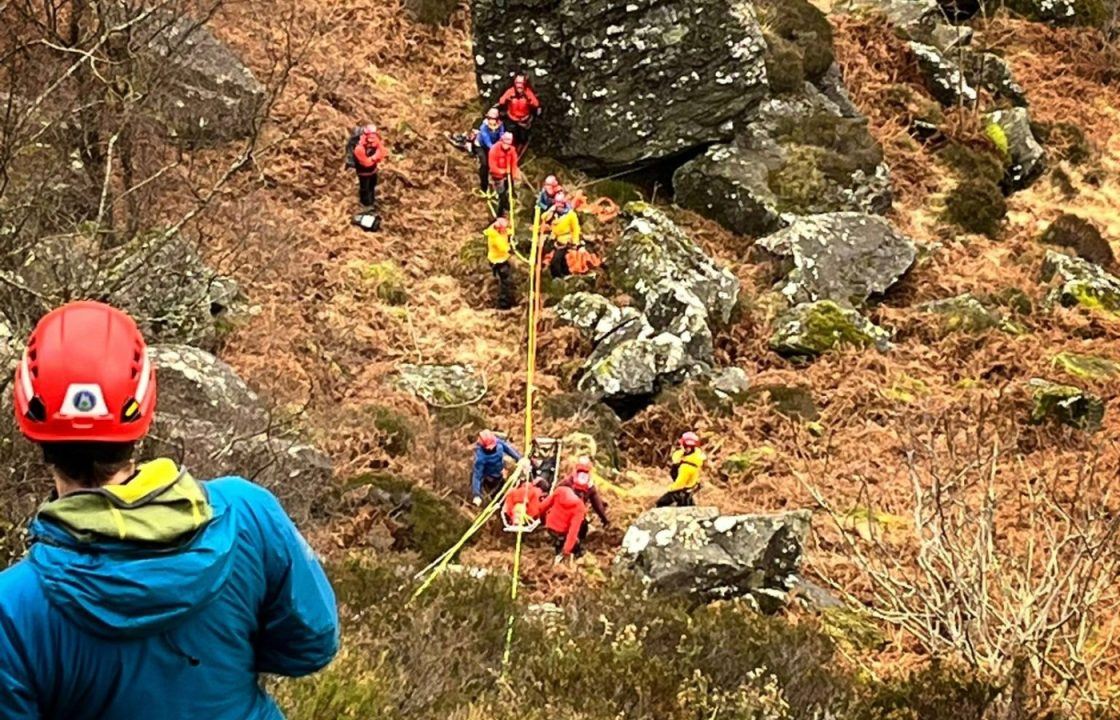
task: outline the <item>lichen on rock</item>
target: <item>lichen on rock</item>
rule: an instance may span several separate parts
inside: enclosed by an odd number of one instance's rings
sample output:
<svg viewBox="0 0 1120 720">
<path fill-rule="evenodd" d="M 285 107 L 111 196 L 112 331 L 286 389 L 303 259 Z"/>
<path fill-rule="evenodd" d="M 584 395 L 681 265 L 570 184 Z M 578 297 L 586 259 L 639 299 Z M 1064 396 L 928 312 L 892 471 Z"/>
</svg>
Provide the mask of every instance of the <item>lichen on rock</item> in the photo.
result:
<svg viewBox="0 0 1120 720">
<path fill-rule="evenodd" d="M 1080 258 L 1073 257 L 1052 251 L 1047 251 L 1042 270 L 1042 280 L 1053 285 L 1046 299 L 1049 305 L 1059 304 L 1066 307 L 1079 306 L 1091 311 L 1099 312 L 1109 317 L 1120 318 L 1120 280 L 1100 267 Z"/>
<path fill-rule="evenodd" d="M 881 351 L 890 349 L 890 333 L 867 320 L 857 311 L 827 300 L 809 303 L 803 303 L 792 308 L 775 320 L 775 328 L 769 342 L 771 349 L 784 356 L 799 357 L 813 357 L 841 347 L 854 347 L 858 348 L 875 347 Z"/>
<path fill-rule="evenodd" d="M 1090 432 L 1095 432 L 1100 429 L 1103 420 L 1105 409 L 1104 401 L 1098 396 L 1075 386 L 1058 384 L 1043 379 L 1035 378 L 1030 381 L 1029 386 L 1032 391 L 1032 407 L 1030 417 L 1032 423 L 1054 422 Z"/>
</svg>

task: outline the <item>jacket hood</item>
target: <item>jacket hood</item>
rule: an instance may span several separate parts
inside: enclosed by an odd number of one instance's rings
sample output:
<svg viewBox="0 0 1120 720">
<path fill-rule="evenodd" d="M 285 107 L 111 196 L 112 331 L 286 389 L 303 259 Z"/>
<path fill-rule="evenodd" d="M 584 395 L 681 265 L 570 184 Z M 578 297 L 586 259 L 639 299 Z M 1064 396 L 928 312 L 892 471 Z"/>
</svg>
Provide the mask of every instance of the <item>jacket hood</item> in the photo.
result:
<svg viewBox="0 0 1120 720">
<path fill-rule="evenodd" d="M 80 627 L 100 636 L 133 637 L 154 635 L 176 626 L 218 594 L 231 573 L 236 529 L 232 515 L 210 504 L 203 486 L 169 460 L 161 459 L 141 466 L 137 474 L 125 484 L 75 492 L 42 505 L 31 527 L 33 545 L 29 557 L 52 607 Z"/>
</svg>

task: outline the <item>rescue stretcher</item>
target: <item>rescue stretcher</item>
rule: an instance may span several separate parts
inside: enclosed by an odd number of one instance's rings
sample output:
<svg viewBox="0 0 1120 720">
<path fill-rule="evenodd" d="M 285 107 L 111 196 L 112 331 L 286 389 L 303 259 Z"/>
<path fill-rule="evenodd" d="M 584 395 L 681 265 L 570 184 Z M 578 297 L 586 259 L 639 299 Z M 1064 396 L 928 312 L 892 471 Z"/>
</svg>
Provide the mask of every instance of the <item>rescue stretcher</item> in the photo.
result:
<svg viewBox="0 0 1120 720">
<path fill-rule="evenodd" d="M 559 479 L 560 461 L 562 453 L 562 440 L 554 438 L 539 437 L 534 439 L 528 457 L 530 461 L 530 477 L 518 484 L 531 483 L 543 489 L 547 487 L 546 495 L 554 489 Z M 528 517 L 526 502 L 520 502 L 507 507 L 503 498 L 503 507 L 500 514 L 505 532 L 516 533 L 531 533 L 541 525 L 540 519 Z"/>
</svg>

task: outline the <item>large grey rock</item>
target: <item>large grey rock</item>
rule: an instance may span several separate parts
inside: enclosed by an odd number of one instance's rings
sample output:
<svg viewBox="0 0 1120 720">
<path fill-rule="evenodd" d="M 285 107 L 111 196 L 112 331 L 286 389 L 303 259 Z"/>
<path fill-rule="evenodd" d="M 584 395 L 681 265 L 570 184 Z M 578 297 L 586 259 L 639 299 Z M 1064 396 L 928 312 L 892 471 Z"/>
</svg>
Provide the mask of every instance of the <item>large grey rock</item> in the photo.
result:
<svg viewBox="0 0 1120 720">
<path fill-rule="evenodd" d="M 851 0 L 846 3 L 838 4 L 838 9 L 877 13 L 885 17 L 889 23 L 899 30 L 903 37 L 924 42 L 928 42 L 936 28 L 943 21 L 943 14 L 937 0 Z"/>
<path fill-rule="evenodd" d="M 967 78 L 972 86 L 984 88 L 997 97 L 1005 98 L 1017 106 L 1026 106 L 1027 102 L 1025 90 L 1015 79 L 1009 63 L 1003 58 L 992 53 L 963 50 L 959 55 Z"/>
<path fill-rule="evenodd" d="M 694 303 L 691 298 L 680 300 L 680 292 L 688 292 L 705 309 L 714 323 L 727 323 L 738 300 L 740 284 L 734 274 L 718 265 L 660 210 L 646 203 L 636 202 L 624 206 L 623 217 L 629 221 L 620 238 L 611 249 L 607 259 L 615 285 L 636 297 L 650 315 L 655 329 L 663 329 L 671 318 L 655 311 L 678 302 Z"/>
<path fill-rule="evenodd" d="M 478 87 L 485 105 L 493 104 L 509 84 L 514 69 L 526 71 L 545 108 L 534 136 L 534 145 L 549 155 L 576 165 L 605 169 L 631 165 L 647 160 L 670 157 L 688 149 L 733 137 L 738 120 L 758 103 L 767 92 L 763 34 L 750 3 L 730 0 L 675 0 L 620 2 L 609 0 L 471 0 L 473 40 Z"/>
<path fill-rule="evenodd" d="M 222 142 L 247 136 L 255 131 L 256 119 L 266 98 L 266 91 L 249 70 L 227 46 L 215 38 L 206 27 L 187 17 L 181 17 L 170 21 L 155 19 L 149 44 L 150 54 L 144 59 L 160 66 L 161 85 L 150 90 L 161 95 L 161 101 L 155 105 L 163 114 L 163 119 L 171 133 L 182 140 L 194 143 Z"/>
<path fill-rule="evenodd" d="M 954 332 L 981 333 L 991 329 L 1005 327 L 1005 321 L 998 310 L 989 308 L 973 295 L 966 293 L 950 298 L 933 301 L 919 305 L 918 309 L 941 317 L 941 331 L 946 334 Z"/>
<path fill-rule="evenodd" d="M 30 326 L 44 310 L 75 299 L 90 298 L 108 302 L 127 311 L 137 322 L 149 342 L 189 344 L 211 350 L 216 347 L 220 334 L 217 319 L 235 311 L 240 293 L 231 279 L 222 277 L 204 264 L 193 243 L 179 234 L 165 238 L 159 233 L 152 233 L 124 246 L 103 248 L 98 239 L 77 235 L 41 239 L 25 253 L 16 272 L 22 283 L 37 295 L 27 297 L 27 312 L 18 313 L 16 308 L 5 308 L 3 313 L 20 315 L 19 321 Z"/>
<path fill-rule="evenodd" d="M 238 474 L 269 489 L 281 499 L 288 511 L 298 519 L 306 519 L 322 510 L 322 499 L 330 487 L 332 469 L 329 457 L 301 439 L 293 427 L 278 420 L 262 401 L 228 365 L 205 351 L 184 345 L 154 345 L 148 350 L 156 369 L 159 386 L 159 402 L 152 430 L 140 449 L 144 457 L 172 457 L 200 479 Z"/>
<path fill-rule="evenodd" d="M 664 384 L 680 383 L 695 366 L 687 354 L 685 346 L 681 339 L 668 333 L 661 333 L 652 337 L 628 339 L 612 347 L 610 351 L 594 359 L 578 383 L 578 388 L 582 391 L 605 400 L 622 402 L 631 398 L 637 399 L 653 395 Z"/>
<path fill-rule="evenodd" d="M 1013 12 L 1034 21 L 1044 22 L 1058 26 L 1085 26 L 1098 28 L 1107 31 L 1115 29 L 1120 21 L 1120 4 L 1115 0 L 1004 0 L 1003 4 Z"/>
<path fill-rule="evenodd" d="M 791 226 L 759 241 L 758 245 L 775 255 L 786 259 L 793 267 L 780 286 L 781 293 L 793 304 L 823 300 L 830 300 L 859 307 L 871 296 L 884 293 L 908 271 L 917 257 L 917 250 L 913 241 L 892 228 L 887 220 L 879 216 L 856 213 L 831 213 L 798 218 Z"/>
<path fill-rule="evenodd" d="M 1005 110 L 995 111 L 985 116 L 986 123 L 998 127 L 1006 139 L 1006 146 L 1008 165 L 1004 180 L 1005 184 L 1012 190 L 1023 189 L 1035 181 L 1045 170 L 1045 151 L 1035 138 L 1031 128 L 1029 111 L 1022 107 L 1015 107 Z"/>
<path fill-rule="evenodd" d="M 629 307 L 621 308 L 603 296 L 587 292 L 576 292 L 565 295 L 555 307 L 554 311 L 559 319 L 581 330 L 594 342 L 598 343 L 625 325 L 636 324 L 639 329 L 648 328 L 648 322 L 643 313 Z"/>
<path fill-rule="evenodd" d="M 848 100 L 837 72 L 828 72 L 822 80 L 825 92 L 808 83 L 800 95 L 771 98 L 762 103 L 752 122 L 744 128 L 734 144 L 712 146 L 706 153 L 679 167 L 673 178 L 676 203 L 716 220 L 736 233 L 760 237 L 781 226 L 785 216 L 847 210 L 880 213 L 890 209 L 891 197 L 888 169 L 884 163 L 881 148 L 867 130 L 867 121 Z"/>
<path fill-rule="evenodd" d="M 976 103 L 977 91 L 970 83 L 961 68 L 953 59 L 945 55 L 936 47 L 924 43 L 911 41 L 908 46 L 917 60 L 919 69 L 923 76 L 927 88 L 936 100 L 947 106 Z"/>
<path fill-rule="evenodd" d="M 790 357 L 814 357 L 837 348 L 846 347 L 864 348 L 873 346 L 883 352 L 890 348 L 890 333 L 872 323 L 855 310 L 827 300 L 797 305 L 776 318 L 773 333 L 769 342 L 771 349 L 782 355 Z"/>
<path fill-rule="evenodd" d="M 1113 316 L 1120 316 L 1120 279 L 1100 267 L 1085 260 L 1052 251 L 1047 251 L 1042 270 L 1042 280 L 1053 285 L 1046 299 L 1049 305 L 1059 304 L 1066 307 L 1080 306 L 1091 311 L 1100 311 Z"/>
<path fill-rule="evenodd" d="M 721 515 L 717 507 L 653 508 L 644 513 L 628 528 L 615 561 L 615 571 L 635 576 L 652 589 L 660 592 L 689 595 L 703 601 L 745 596 L 752 597 L 762 610 L 775 610 L 784 603 L 785 593 L 795 584 L 812 515 L 806 510 L 770 515 Z"/>
<path fill-rule="evenodd" d="M 423 364 L 402 364 L 399 368 L 399 385 L 431 405 L 437 407 L 459 406 L 476 402 L 482 399 L 487 391 L 486 379 L 478 374 L 472 366 L 457 364 L 449 365 Z"/>
</svg>

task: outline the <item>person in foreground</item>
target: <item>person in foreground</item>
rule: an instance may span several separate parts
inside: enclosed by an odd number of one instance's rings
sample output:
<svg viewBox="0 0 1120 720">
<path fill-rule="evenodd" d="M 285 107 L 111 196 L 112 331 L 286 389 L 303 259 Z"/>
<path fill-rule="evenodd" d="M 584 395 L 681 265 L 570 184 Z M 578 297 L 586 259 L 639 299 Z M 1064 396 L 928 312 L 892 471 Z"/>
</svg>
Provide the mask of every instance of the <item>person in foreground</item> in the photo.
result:
<svg viewBox="0 0 1120 720">
<path fill-rule="evenodd" d="M 283 714 L 259 684 L 261 672 L 300 677 L 325 667 L 339 650 L 336 598 L 319 562 L 273 494 L 241 478 L 229 477 L 202 483 L 167 458 L 136 466 L 132 459 L 134 444 L 148 433 L 156 406 L 156 376 L 137 325 L 123 312 L 99 303 L 80 301 L 46 314 L 32 334 L 14 380 L 15 410 L 22 433 L 41 448 L 56 489 L 30 525 L 31 549 L 25 558 L 0 574 L 0 718 L 7 720 L 130 720 L 147 717 L 163 720 L 281 720 Z"/>
</svg>

